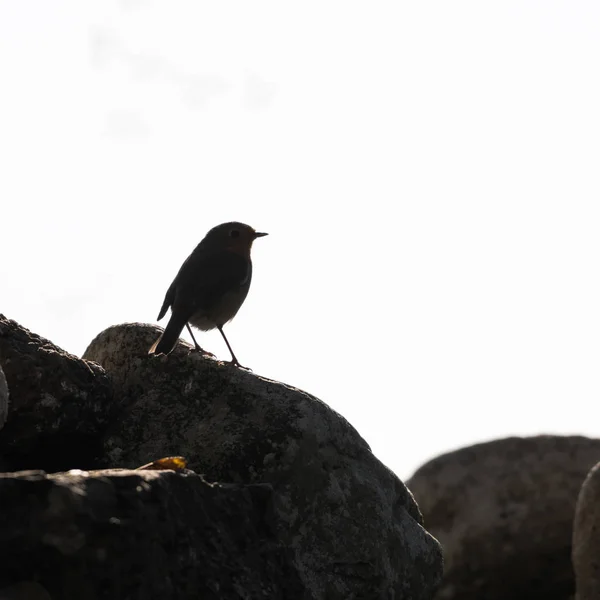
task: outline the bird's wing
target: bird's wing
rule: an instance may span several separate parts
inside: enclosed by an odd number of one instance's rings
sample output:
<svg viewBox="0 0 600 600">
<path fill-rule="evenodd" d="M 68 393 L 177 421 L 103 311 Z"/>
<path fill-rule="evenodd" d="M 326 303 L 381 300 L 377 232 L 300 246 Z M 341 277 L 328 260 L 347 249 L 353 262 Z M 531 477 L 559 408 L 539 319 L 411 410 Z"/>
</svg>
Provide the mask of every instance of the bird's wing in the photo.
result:
<svg viewBox="0 0 600 600">
<path fill-rule="evenodd" d="M 208 254 L 192 253 L 182 266 L 173 284 L 175 288 L 172 305 L 174 310 L 186 314 L 188 319 L 195 312 L 200 309 L 209 310 L 218 303 L 226 293 L 237 290 L 248 283 L 251 273 L 251 264 L 248 259 L 236 253 L 227 251 Z"/>
</svg>

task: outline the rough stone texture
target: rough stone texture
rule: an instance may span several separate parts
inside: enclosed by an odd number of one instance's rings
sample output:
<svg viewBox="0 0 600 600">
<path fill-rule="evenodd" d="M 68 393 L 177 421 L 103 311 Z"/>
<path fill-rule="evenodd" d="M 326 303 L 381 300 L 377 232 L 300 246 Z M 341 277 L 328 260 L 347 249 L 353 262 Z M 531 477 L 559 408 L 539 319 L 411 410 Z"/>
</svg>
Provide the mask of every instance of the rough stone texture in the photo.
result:
<svg viewBox="0 0 600 600">
<path fill-rule="evenodd" d="M 46 590 L 38 582 L 25 581 L 0 589 L 0 600 L 52 600 L 52 599 Z"/>
<path fill-rule="evenodd" d="M 0 463 L 4 469 L 14 470 L 32 468 L 51 471 L 72 468 L 93 468 L 96 456 L 101 450 L 99 434 L 116 413 L 110 382 L 102 368 L 67 353 L 40 336 L 32 333 L 15 322 L 0 315 L 0 361 L 11 393 L 7 422 L 0 431 Z"/>
<path fill-rule="evenodd" d="M 529 438 L 510 438 L 472 446 L 439 457 L 421 467 L 407 483 L 419 504 L 428 530 L 439 539 L 444 549 L 445 575 L 436 599 L 485 600 L 527 599 L 566 600 L 574 592 L 574 580 L 570 558 L 573 516 L 578 492 L 587 473 L 600 455 L 600 441 L 581 437 L 540 436 Z"/>
<path fill-rule="evenodd" d="M 366 443 L 346 420 L 317 399 L 301 391 L 202 356 L 180 343 L 171 355 L 154 357 L 146 353 L 161 330 L 152 326 L 133 324 L 112 327 L 100 334 L 87 349 L 83 357 L 101 363 L 111 377 L 124 409 L 117 423 L 109 429 L 105 441 L 107 464 L 135 467 L 162 455 L 184 455 L 192 469 L 205 475 L 208 480 L 270 484 L 274 487 L 273 510 L 276 517 L 278 539 L 293 551 L 294 562 L 306 588 L 317 599 L 389 599 L 404 600 L 431 597 L 441 577 L 442 565 L 440 546 L 423 527 L 418 507 L 402 482 L 374 457 Z"/>
<path fill-rule="evenodd" d="M 162 471 L 113 471 L 91 473 L 80 472 L 46 475 L 42 472 L 25 472 L 0 476 L 0 588 L 9 598 L 21 598 L 16 592 L 37 586 L 40 600 L 46 591 L 54 599 L 121 600 L 209 600 L 254 599 L 309 600 L 290 560 L 290 554 L 275 541 L 270 504 L 273 490 L 267 485 L 210 485 L 197 475 Z"/>
<path fill-rule="evenodd" d="M 6 421 L 8 410 L 9 394 L 8 387 L 4 373 L 0 363 L 0 428 L 1 430 Z"/>
<path fill-rule="evenodd" d="M 573 532 L 573 547 L 572 556 L 576 580 L 577 600 L 600 600 L 600 462 L 589 473 L 582 487 L 577 501 Z"/>
</svg>

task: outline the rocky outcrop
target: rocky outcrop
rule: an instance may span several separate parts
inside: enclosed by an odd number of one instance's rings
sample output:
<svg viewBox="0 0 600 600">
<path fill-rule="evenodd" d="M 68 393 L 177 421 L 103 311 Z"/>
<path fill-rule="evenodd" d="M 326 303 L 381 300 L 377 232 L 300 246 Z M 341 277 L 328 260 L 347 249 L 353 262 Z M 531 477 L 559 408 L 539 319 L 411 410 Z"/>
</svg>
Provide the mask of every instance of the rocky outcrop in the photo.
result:
<svg viewBox="0 0 600 600">
<path fill-rule="evenodd" d="M 0 363 L 0 430 L 4 426 L 7 416 L 8 412 L 8 408 L 9 394 L 8 387 L 4 373 Z"/>
<path fill-rule="evenodd" d="M 190 468 L 214 482 L 267 483 L 273 487 L 273 509 L 277 526 L 277 538 L 292 551 L 294 563 L 308 592 L 317 599 L 377 598 L 430 598 L 441 576 L 441 553 L 439 545 L 422 526 L 420 511 L 404 484 L 373 456 L 368 445 L 345 419 L 308 393 L 200 355 L 181 343 L 169 357 L 146 354 L 159 333 L 155 327 L 133 324 L 113 327 L 100 334 L 87 349 L 83 357 L 100 363 L 111 377 L 124 410 L 104 439 L 107 465 L 136 466 L 158 456 L 181 454 L 188 459 Z"/>
<path fill-rule="evenodd" d="M 167 357 L 146 354 L 160 330 L 151 326 L 129 325 L 110 328 L 92 342 L 82 361 L 7 319 L 0 317 L 0 359 L 11 395 L 6 425 L 0 431 L 0 469 L 34 469 L 0 477 L 0 600 L 77 598 L 130 599 L 187 598 L 319 600 L 373 599 L 430 600 L 443 572 L 439 542 L 424 529 L 421 514 L 410 492 L 373 454 L 354 428 L 339 415 L 311 395 L 198 354 L 182 343 Z M 176 471 L 97 470 L 99 466 L 133 468 L 167 456 L 185 456 L 190 470 L 182 468 L 182 460 L 158 461 L 152 466 Z M 40 470 L 77 470 L 47 475 Z"/>
<path fill-rule="evenodd" d="M 468 447 L 436 458 L 420 468 L 407 483 L 422 510 L 427 528 L 443 544 L 445 561 L 444 579 L 436 599 L 482 600 L 521 599 L 567 600 L 574 592 L 574 580 L 570 558 L 573 516 L 579 489 L 590 467 L 597 462 L 600 455 L 600 440 L 577 437 L 541 436 L 529 438 L 510 438 Z"/>
<path fill-rule="evenodd" d="M 268 598 L 281 600 L 309 598 L 291 561 L 291 553 L 278 542 L 274 533 L 276 525 L 271 507 L 272 489 L 265 485 L 212 485 L 196 474 L 167 471 L 114 471 L 47 474 L 41 472 L 26 472 L 0 476 L 0 496 L 3 500 L 0 515 L 0 598 L 6 589 L 13 591 L 34 586 L 54 599 L 117 600 L 163 600 L 169 598 L 216 600 Z"/>
<path fill-rule="evenodd" d="M 576 580 L 576 600 L 598 600 L 600 596 L 600 462 L 589 473 L 580 491 L 576 507 L 573 534 L 573 543 L 572 556 Z"/>
<path fill-rule="evenodd" d="M 65 470 L 73 467 L 91 468 L 102 449 L 100 433 L 115 417 L 117 409 L 109 379 L 99 365 L 87 362 L 67 353 L 41 337 L 0 315 L 0 362 L 6 378 L 11 396 L 6 424 L 0 431 L 0 456 L 4 469 L 43 469 L 48 471 Z"/>
</svg>

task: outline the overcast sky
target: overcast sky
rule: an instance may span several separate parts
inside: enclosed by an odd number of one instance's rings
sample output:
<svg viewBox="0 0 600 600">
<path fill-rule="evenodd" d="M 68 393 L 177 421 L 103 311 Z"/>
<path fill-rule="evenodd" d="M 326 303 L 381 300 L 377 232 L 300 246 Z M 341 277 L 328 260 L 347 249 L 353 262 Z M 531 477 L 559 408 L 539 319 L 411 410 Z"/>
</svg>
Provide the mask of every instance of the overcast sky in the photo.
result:
<svg viewBox="0 0 600 600">
<path fill-rule="evenodd" d="M 436 454 L 478 441 L 515 434 L 576 433 L 598 436 L 600 381 L 600 3 L 592 1 L 284 2 L 0 0 L 0 312 L 80 356 L 94 336 L 110 325 L 131 321 L 154 322 L 167 288 L 184 259 L 212 225 L 238 219 L 270 234 L 254 246 L 254 278 L 247 302 L 226 331 L 239 360 L 257 373 L 312 392 L 346 417 L 370 443 L 377 456 L 403 478 Z M 230 357 L 218 331 L 199 335 L 199 343 L 225 360 Z"/>
</svg>

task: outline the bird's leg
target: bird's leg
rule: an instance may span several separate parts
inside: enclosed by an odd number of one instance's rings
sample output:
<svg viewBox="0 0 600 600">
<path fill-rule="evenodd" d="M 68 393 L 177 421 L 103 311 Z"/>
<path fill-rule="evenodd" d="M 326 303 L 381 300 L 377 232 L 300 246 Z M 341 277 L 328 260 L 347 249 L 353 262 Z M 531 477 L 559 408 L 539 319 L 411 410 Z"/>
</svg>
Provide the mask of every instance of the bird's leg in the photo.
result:
<svg viewBox="0 0 600 600">
<path fill-rule="evenodd" d="M 197 342 L 193 334 L 190 326 L 189 323 L 186 323 L 186 326 L 190 335 L 191 336 L 195 346 L 195 350 L 205 355 L 207 355 L 211 357 L 215 357 L 213 356 L 215 355 L 201 348 Z"/>
<path fill-rule="evenodd" d="M 186 323 L 185 325 L 190 333 L 191 336 L 194 341 L 194 346 L 196 346 L 196 352 L 202 352 L 202 354 L 209 354 L 210 356 L 214 356 L 214 355 L 200 347 L 200 346 L 196 340 L 193 333 L 189 323 Z"/>
<path fill-rule="evenodd" d="M 200 352 L 204 352 L 204 350 L 200 347 L 195 338 L 193 334 L 190 326 L 189 323 L 186 323 L 186 326 L 190 335 L 191 336 L 195 346 L 196 351 Z"/>
<path fill-rule="evenodd" d="M 229 350 L 232 357 L 231 364 L 240 368 L 249 370 L 251 370 L 246 367 L 244 367 L 240 364 L 235 355 L 224 333 L 222 324 L 217 326 Z"/>
</svg>

